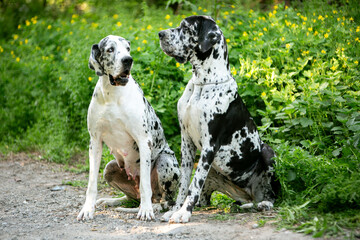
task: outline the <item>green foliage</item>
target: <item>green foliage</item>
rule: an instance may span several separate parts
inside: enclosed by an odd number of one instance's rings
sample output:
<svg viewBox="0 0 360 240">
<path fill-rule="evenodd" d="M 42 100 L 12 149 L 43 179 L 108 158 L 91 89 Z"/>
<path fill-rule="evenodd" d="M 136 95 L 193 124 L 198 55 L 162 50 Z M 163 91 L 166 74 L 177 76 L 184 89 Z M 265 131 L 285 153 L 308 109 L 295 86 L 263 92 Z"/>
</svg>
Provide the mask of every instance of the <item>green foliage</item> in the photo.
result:
<svg viewBox="0 0 360 240">
<path fill-rule="evenodd" d="M 180 159 L 180 134 L 177 119 L 176 104 L 191 74 L 191 65 L 177 63 L 160 50 L 157 34 L 159 30 L 177 26 L 183 17 L 195 14 L 213 15 L 228 41 L 231 70 L 239 86 L 239 92 L 259 127 L 263 140 L 271 145 L 277 152 L 276 173 L 282 185 L 281 195 L 277 205 L 282 224 L 289 226 L 302 222 L 297 230 L 319 236 L 330 233 L 338 234 L 345 229 L 354 229 L 360 225 L 359 212 L 360 192 L 360 154 L 359 150 L 360 130 L 360 15 L 357 1 L 336 1 L 337 5 L 331 5 L 324 1 L 307 1 L 297 6 L 276 5 L 266 11 L 256 11 L 245 9 L 237 2 L 224 3 L 204 1 L 195 12 L 184 11 L 177 15 L 172 15 L 170 10 L 150 8 L 144 1 L 140 6 L 134 2 L 120 2 L 108 5 L 98 1 L 79 1 L 72 7 L 67 7 L 62 16 L 56 19 L 42 15 L 20 19 L 20 28 L 11 33 L 9 38 L 0 39 L 0 91 L 5 94 L 0 94 L 0 150 L 4 152 L 37 150 L 42 151 L 49 160 L 64 163 L 70 162 L 73 157 L 87 150 L 89 138 L 86 125 L 87 108 L 97 79 L 96 74 L 87 67 L 91 45 L 110 34 L 123 36 L 131 41 L 131 53 L 135 61 L 132 73 L 160 118 L 170 145 Z M 232 200 L 218 194 L 211 200 L 214 206 L 231 211 Z M 102 167 L 113 158 L 105 146 Z"/>
</svg>

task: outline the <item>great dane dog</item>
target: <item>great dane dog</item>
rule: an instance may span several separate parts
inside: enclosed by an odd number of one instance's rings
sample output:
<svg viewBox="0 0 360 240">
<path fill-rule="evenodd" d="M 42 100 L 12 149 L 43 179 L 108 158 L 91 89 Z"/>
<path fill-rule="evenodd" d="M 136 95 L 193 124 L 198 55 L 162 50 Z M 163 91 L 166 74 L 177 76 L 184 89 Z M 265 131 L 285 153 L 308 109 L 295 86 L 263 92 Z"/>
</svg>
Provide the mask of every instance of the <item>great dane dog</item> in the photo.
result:
<svg viewBox="0 0 360 240">
<path fill-rule="evenodd" d="M 120 203 L 126 198 L 133 199 L 140 199 L 140 206 L 137 217 L 144 221 L 154 219 L 152 202 L 168 201 L 172 199 L 177 189 L 180 176 L 179 166 L 173 152 L 166 141 L 161 123 L 154 110 L 144 96 L 142 90 L 132 77 L 130 73 L 133 61 L 130 55 L 130 42 L 121 37 L 110 35 L 101 40 L 100 43 L 92 46 L 89 62 L 89 67 L 95 71 L 99 78 L 94 91 L 87 115 L 88 129 L 90 136 L 89 156 L 90 162 L 89 180 L 85 203 L 81 211 L 78 215 L 78 220 L 93 218 L 95 209 L 97 192 L 97 182 L 102 153 L 102 146 L 103 142 L 108 146 L 115 159 L 107 164 L 104 170 L 104 177 L 110 185 L 120 190 L 125 194 L 125 198 L 116 199 L 99 199 L 97 204 L 115 205 Z"/>
<path fill-rule="evenodd" d="M 248 206 L 256 202 L 256 208 L 263 210 L 272 208 L 279 188 L 279 184 L 274 175 L 273 166 L 275 153 L 268 145 L 262 142 L 254 122 L 237 91 L 237 84 L 231 74 L 229 66 L 228 52 L 226 42 L 222 32 L 212 18 L 205 16 L 192 16 L 184 19 L 178 28 L 159 31 L 160 44 L 163 51 L 180 63 L 190 62 L 193 67 L 193 74 L 178 102 L 178 114 L 181 130 L 181 151 L 182 155 L 180 187 L 175 206 L 168 212 L 163 215 L 162 220 L 173 222 L 188 222 L 195 204 L 209 204 L 212 191 L 217 190 Z M 190 180 L 197 148 L 201 151 L 200 158 L 191 185 Z"/>
</svg>

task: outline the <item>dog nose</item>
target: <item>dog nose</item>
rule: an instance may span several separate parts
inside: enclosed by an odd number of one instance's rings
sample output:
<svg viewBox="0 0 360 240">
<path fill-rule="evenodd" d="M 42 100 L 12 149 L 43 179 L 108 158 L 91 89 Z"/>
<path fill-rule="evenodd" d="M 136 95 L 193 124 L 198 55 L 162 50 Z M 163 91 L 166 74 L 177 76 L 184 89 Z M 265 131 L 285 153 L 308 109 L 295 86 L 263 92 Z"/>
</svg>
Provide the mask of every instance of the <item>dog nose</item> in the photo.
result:
<svg viewBox="0 0 360 240">
<path fill-rule="evenodd" d="M 128 56 L 126 57 L 125 57 L 121 60 L 124 65 L 126 66 L 130 66 L 131 65 L 133 61 L 132 57 Z"/>
<path fill-rule="evenodd" d="M 165 32 L 164 31 L 160 31 L 158 34 L 160 39 L 161 39 L 165 36 Z"/>
</svg>

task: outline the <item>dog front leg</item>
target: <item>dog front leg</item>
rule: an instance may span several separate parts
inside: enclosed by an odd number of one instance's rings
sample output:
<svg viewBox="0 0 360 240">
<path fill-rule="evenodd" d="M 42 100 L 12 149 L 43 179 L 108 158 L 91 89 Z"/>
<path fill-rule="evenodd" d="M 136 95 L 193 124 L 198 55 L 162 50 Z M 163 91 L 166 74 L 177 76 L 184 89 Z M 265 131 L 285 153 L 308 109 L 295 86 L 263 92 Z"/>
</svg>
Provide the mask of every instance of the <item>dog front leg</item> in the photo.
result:
<svg viewBox="0 0 360 240">
<path fill-rule="evenodd" d="M 78 220 L 82 220 L 93 219 L 95 208 L 97 193 L 97 185 L 99 169 L 101 160 L 102 152 L 102 141 L 98 139 L 94 140 L 96 139 L 91 138 L 91 142 L 89 148 L 89 168 L 90 166 L 89 175 L 89 179 L 88 186 L 86 194 L 86 200 L 84 205 L 77 217 Z"/>
<path fill-rule="evenodd" d="M 214 151 L 209 148 L 204 148 L 201 153 L 197 168 L 192 181 L 184 203 L 180 209 L 180 210 L 174 213 L 168 221 L 172 223 L 177 223 L 181 222 L 184 223 L 189 222 L 193 209 L 195 205 L 199 199 L 200 195 L 208 174 L 210 170 L 214 157 Z"/>
<path fill-rule="evenodd" d="M 180 208 L 183 204 L 187 195 L 187 192 L 190 184 L 191 176 L 194 164 L 195 157 L 196 151 L 196 147 L 189 136 L 184 132 L 186 131 L 182 131 L 181 134 L 182 138 L 181 145 L 182 160 L 181 161 L 181 167 L 180 172 L 181 170 L 180 186 L 175 206 L 169 211 L 164 214 L 161 219 L 163 221 L 169 221 L 170 218 L 173 214 L 175 212 L 180 209 Z"/>
<path fill-rule="evenodd" d="M 151 179 L 151 149 L 152 143 L 149 139 L 148 141 L 139 141 L 138 143 L 140 154 L 140 208 L 138 213 L 137 218 L 143 220 L 151 220 L 156 218 L 153 212 L 152 204 L 151 200 L 152 196 Z"/>
</svg>

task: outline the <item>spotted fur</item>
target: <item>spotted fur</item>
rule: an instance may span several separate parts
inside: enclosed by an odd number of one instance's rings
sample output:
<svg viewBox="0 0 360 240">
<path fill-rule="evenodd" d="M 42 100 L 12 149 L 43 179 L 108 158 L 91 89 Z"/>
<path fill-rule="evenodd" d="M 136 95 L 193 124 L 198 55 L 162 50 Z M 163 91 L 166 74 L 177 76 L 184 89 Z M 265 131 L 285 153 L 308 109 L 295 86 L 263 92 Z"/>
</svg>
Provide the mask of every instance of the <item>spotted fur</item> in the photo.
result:
<svg viewBox="0 0 360 240">
<path fill-rule="evenodd" d="M 152 202 L 168 201 L 172 199 L 177 188 L 180 175 L 179 167 L 176 159 L 165 138 L 161 123 L 154 110 L 144 96 L 141 89 L 131 75 L 132 59 L 130 55 L 130 43 L 123 38 L 111 35 L 101 40 L 99 44 L 93 44 L 89 60 L 89 67 L 94 70 L 99 77 L 88 111 L 88 129 L 90 136 L 89 156 L 90 160 L 90 167 L 89 180 L 85 203 L 77 219 L 92 219 L 95 211 L 97 188 L 97 180 L 101 159 L 103 142 L 108 146 L 115 159 L 107 165 L 104 171 L 104 176 L 110 185 L 119 189 L 124 192 L 128 199 L 140 199 L 140 208 L 138 212 L 138 218 L 145 220 L 150 220 L 154 218 Z M 107 199 L 99 199 L 98 203 L 113 205 L 120 204 L 121 200 Z"/>
<path fill-rule="evenodd" d="M 183 20 L 178 28 L 159 31 L 160 44 L 163 51 L 180 63 L 190 62 L 193 67 L 193 75 L 186 87 L 182 96 L 178 102 L 178 114 L 181 130 L 182 141 L 181 146 L 182 157 L 180 187 L 176 203 L 172 210 L 163 215 L 163 220 L 173 222 L 188 222 L 195 204 L 209 204 L 211 193 L 216 190 L 225 193 L 240 203 L 257 202 L 260 209 L 271 208 L 279 186 L 273 173 L 274 152 L 269 146 L 262 142 L 255 124 L 237 91 L 237 84 L 231 74 L 230 69 L 226 41 L 220 29 L 212 18 L 205 16 L 191 16 Z M 202 152 L 191 185 L 190 179 L 194 163 L 195 154 L 197 149 Z"/>
</svg>

